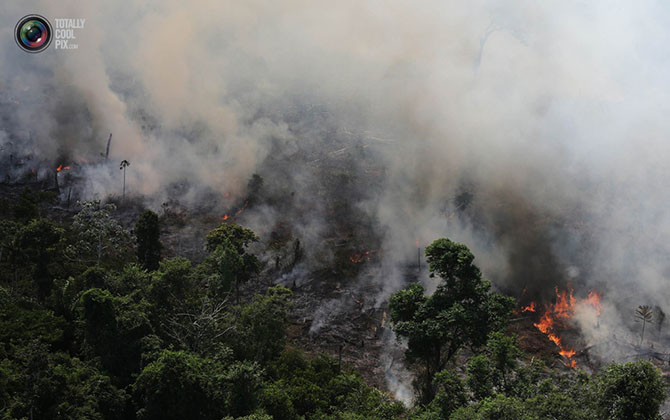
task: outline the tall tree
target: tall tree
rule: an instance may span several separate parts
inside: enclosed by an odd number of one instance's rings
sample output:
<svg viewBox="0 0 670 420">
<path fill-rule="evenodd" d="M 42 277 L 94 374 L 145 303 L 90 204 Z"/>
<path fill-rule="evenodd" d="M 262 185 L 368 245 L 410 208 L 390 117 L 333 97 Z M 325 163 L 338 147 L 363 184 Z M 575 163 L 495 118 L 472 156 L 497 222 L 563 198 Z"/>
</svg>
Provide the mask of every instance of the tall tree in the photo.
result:
<svg viewBox="0 0 670 420">
<path fill-rule="evenodd" d="M 514 300 L 490 291 L 490 283 L 482 279 L 480 271 L 474 264 L 474 256 L 465 245 L 459 244 L 445 238 L 437 240 L 425 249 L 431 278 L 437 276 L 443 279 L 432 296 L 425 296 L 423 286 L 417 283 L 411 284 L 409 288 L 395 293 L 390 299 L 389 304 L 394 329 L 397 334 L 408 339 L 408 349 L 405 354 L 410 362 L 422 362 L 423 367 L 419 386 L 421 401 L 427 403 L 434 397 L 433 378 L 436 373 L 444 369 L 446 365 L 463 346 L 470 345 L 477 347 L 485 344 L 489 333 L 504 327 L 514 305 Z"/>
<path fill-rule="evenodd" d="M 50 293 L 53 282 L 53 271 L 55 262 L 62 255 L 61 246 L 64 231 L 46 219 L 35 219 L 19 229 L 14 238 L 12 260 L 16 279 L 18 271 L 28 274 L 35 284 L 39 297 L 44 298 Z"/>
<path fill-rule="evenodd" d="M 157 214 L 152 211 L 147 209 L 140 216 L 135 226 L 134 230 L 137 242 L 137 254 L 139 263 L 148 270 L 153 271 L 158 269 L 160 260 L 162 246 L 160 242 L 160 233 L 159 218 Z"/>
<path fill-rule="evenodd" d="M 245 265 L 243 257 L 235 246 L 227 238 L 226 240 L 213 251 L 212 256 L 217 267 L 219 276 L 217 281 L 210 283 L 210 289 L 215 296 L 222 297 L 230 290 L 231 285 L 235 286 L 236 303 L 240 303 L 240 292 L 239 287 L 241 283 L 247 279 L 247 274 L 245 271 Z"/>
<path fill-rule="evenodd" d="M 651 307 L 647 305 L 640 305 L 636 310 L 634 315 L 636 322 L 642 322 L 642 329 L 641 336 L 640 345 L 642 345 L 644 337 L 645 330 L 646 324 L 652 322 L 653 316 L 653 312 Z"/>
<path fill-rule="evenodd" d="M 117 208 L 112 204 L 101 205 L 100 201 L 87 201 L 79 204 L 83 206 L 78 214 L 74 216 L 72 227 L 76 240 L 66 248 L 66 252 L 71 259 L 84 263 L 94 263 L 99 266 L 104 256 L 119 255 L 130 247 L 130 237 L 127 231 L 110 214 Z"/>
<path fill-rule="evenodd" d="M 123 170 L 123 187 L 122 200 L 126 199 L 125 198 L 126 174 L 126 168 L 131 165 L 129 161 L 124 159 L 120 164 L 120 170 Z"/>
<path fill-rule="evenodd" d="M 256 256 L 247 251 L 250 244 L 259 240 L 253 231 L 231 223 L 222 223 L 209 233 L 206 238 L 206 249 L 211 252 L 221 277 L 224 282 L 222 286 L 234 284 L 236 288 L 236 299 L 239 304 L 239 288 L 240 284 L 248 280 L 259 271 L 260 265 Z M 221 291 L 222 287 L 216 287 L 219 292 Z"/>
</svg>

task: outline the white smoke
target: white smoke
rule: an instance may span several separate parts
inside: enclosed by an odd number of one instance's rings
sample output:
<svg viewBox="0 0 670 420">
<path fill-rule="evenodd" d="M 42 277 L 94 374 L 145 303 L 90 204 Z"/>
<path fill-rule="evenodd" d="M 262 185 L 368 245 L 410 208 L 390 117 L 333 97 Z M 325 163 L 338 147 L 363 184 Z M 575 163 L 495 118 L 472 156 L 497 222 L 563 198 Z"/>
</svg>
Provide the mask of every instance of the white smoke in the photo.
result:
<svg viewBox="0 0 670 420">
<path fill-rule="evenodd" d="M 156 204 L 168 198 L 167 186 L 188 182 L 181 198 L 192 203 L 202 199 L 202 192 L 242 194 L 248 179 L 270 156 L 284 155 L 289 166 L 307 150 L 338 151 L 334 139 L 353 132 L 384 168 L 380 190 L 357 203 L 356 208 L 373 218 L 382 232 L 384 279 L 375 306 L 406 282 L 401 265 L 415 260 L 417 239 L 422 247 L 444 235 L 470 246 L 486 276 L 499 287 L 518 292 L 525 285 L 539 295 L 568 280 L 587 289 L 597 285 L 614 308 L 613 322 L 630 318 L 635 306 L 646 303 L 668 308 L 667 284 L 670 223 L 668 120 L 668 6 L 657 2 L 592 1 L 399 1 L 203 1 L 187 4 L 176 0 L 114 3 L 87 0 L 54 2 L 28 0 L 0 5 L 0 91 L 2 124 L 0 144 L 3 162 L 12 154 L 29 156 L 45 169 L 65 158 L 99 162 L 85 166 L 85 196 L 120 193 L 119 161 L 130 159 L 127 182 L 131 192 L 155 197 Z M 79 50 L 25 54 L 13 42 L 13 27 L 20 17 L 33 11 L 49 18 L 86 17 L 86 27 L 78 32 Z M 320 244 L 330 222 L 323 217 L 324 204 L 308 167 L 288 167 L 287 193 L 298 191 L 296 200 L 317 210 L 303 215 L 294 231 L 313 236 L 308 243 Z M 264 208 L 249 216 L 254 228 L 267 229 L 279 212 Z M 99 161 L 109 132 L 114 132 L 110 163 Z M 584 333 L 594 338 L 601 333 L 587 327 L 584 321 Z M 454 199 L 463 192 L 470 194 L 462 204 Z M 622 298 L 634 289 L 636 302 Z"/>
</svg>

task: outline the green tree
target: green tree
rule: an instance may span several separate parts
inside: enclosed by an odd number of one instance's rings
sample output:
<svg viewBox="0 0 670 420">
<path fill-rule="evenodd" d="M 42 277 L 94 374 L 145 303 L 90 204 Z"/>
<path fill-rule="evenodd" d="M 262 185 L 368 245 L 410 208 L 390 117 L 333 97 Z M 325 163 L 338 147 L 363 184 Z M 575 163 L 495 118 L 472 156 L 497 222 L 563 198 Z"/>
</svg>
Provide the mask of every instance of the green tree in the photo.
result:
<svg viewBox="0 0 670 420">
<path fill-rule="evenodd" d="M 88 290 L 82 294 L 80 299 L 81 305 L 81 316 L 84 323 L 85 339 L 95 352 L 103 356 L 103 364 L 109 367 L 113 366 L 113 361 L 116 357 L 115 350 L 118 337 L 118 327 L 113 297 L 109 291 L 94 288 Z"/>
<path fill-rule="evenodd" d="M 434 386 L 436 390 L 435 398 L 431 404 L 437 408 L 441 418 L 449 418 L 452 412 L 461 407 L 467 405 L 467 396 L 464 383 L 452 370 L 443 370 L 435 375 L 434 380 Z"/>
<path fill-rule="evenodd" d="M 137 418 L 144 420 L 219 419 L 223 417 L 225 405 L 225 395 L 221 395 L 217 388 L 223 389 L 223 367 L 213 362 L 182 351 L 176 352 L 164 350 L 156 361 L 146 366 L 138 377 L 133 386 L 134 395 L 138 405 Z"/>
<path fill-rule="evenodd" d="M 141 369 L 142 354 L 144 350 L 143 339 L 153 333 L 152 329 L 145 313 L 146 309 L 144 302 L 137 303 L 127 296 L 115 297 L 108 291 L 94 288 L 86 291 L 81 295 L 80 304 L 81 318 L 83 322 L 85 343 L 88 347 L 83 348 L 93 352 L 89 357 L 99 357 L 102 364 L 116 384 L 127 385 L 133 375 Z"/>
<path fill-rule="evenodd" d="M 567 394 L 553 389 L 551 392 L 543 393 L 534 396 L 523 402 L 526 407 L 526 412 L 536 419 L 569 420 L 595 420 L 593 414 L 592 405 L 590 401 L 584 404 Z"/>
<path fill-rule="evenodd" d="M 70 259 L 83 263 L 93 263 L 100 265 L 104 257 L 123 256 L 124 252 L 131 248 L 130 236 L 120 223 L 111 216 L 116 207 L 112 204 L 101 205 L 99 201 L 87 201 L 79 204 L 83 207 L 75 216 L 71 227 L 74 235 L 72 243 L 67 247 L 66 252 Z"/>
<path fill-rule="evenodd" d="M 161 262 L 158 270 L 152 273 L 151 280 L 147 293 L 147 297 L 150 304 L 150 317 L 153 327 L 164 336 L 176 314 L 191 313 L 195 308 L 200 306 L 200 300 L 198 293 L 197 280 L 190 261 L 184 258 L 178 257 L 177 258 L 165 259 Z"/>
<path fill-rule="evenodd" d="M 622 364 L 610 364 L 597 378 L 597 402 L 599 418 L 609 420 L 660 420 L 659 409 L 666 397 L 665 385 L 658 369 L 648 362 L 639 361 Z"/>
<path fill-rule="evenodd" d="M 240 301 L 240 293 L 239 288 L 240 284 L 248 278 L 248 274 L 245 270 L 245 263 L 243 257 L 229 239 L 225 239 L 223 243 L 212 252 L 211 256 L 218 274 L 216 277 L 211 277 L 209 283 L 209 288 L 213 296 L 220 299 L 226 297 L 230 290 L 232 284 L 236 289 L 235 298 L 238 305 Z"/>
<path fill-rule="evenodd" d="M 470 359 L 467 365 L 467 381 L 468 387 L 472 393 L 475 400 L 482 400 L 493 395 L 494 386 L 493 375 L 493 371 L 490 360 L 485 354 L 479 354 Z"/>
<path fill-rule="evenodd" d="M 506 392 L 509 390 L 508 377 L 510 373 L 517 367 L 517 359 L 521 354 L 514 337 L 507 336 L 501 332 L 497 331 L 492 333 L 487 343 L 487 351 L 493 364 L 497 385 Z"/>
<path fill-rule="evenodd" d="M 259 240 L 253 231 L 231 223 L 222 223 L 213 230 L 208 233 L 206 237 L 206 247 L 209 252 L 214 251 L 218 246 L 222 245 L 226 240 L 230 241 L 240 254 L 244 254 L 246 249 L 250 244 Z"/>
<path fill-rule="evenodd" d="M 34 219 L 19 229 L 15 236 L 13 246 L 14 253 L 12 257 L 15 275 L 20 271 L 24 271 L 34 281 L 39 297 L 44 298 L 49 294 L 53 285 L 53 274 L 61 255 L 62 243 L 64 231 L 46 219 Z"/>
<path fill-rule="evenodd" d="M 529 416 L 526 415 L 527 411 L 522 402 L 515 398 L 506 396 L 502 394 L 496 394 L 495 397 L 490 397 L 484 400 L 479 407 L 477 419 L 486 420 L 531 420 Z"/>
<path fill-rule="evenodd" d="M 238 362 L 226 367 L 222 363 L 185 352 L 164 350 L 157 360 L 146 366 L 138 377 L 133 386 L 135 398 L 139 405 L 137 415 L 140 420 L 200 419 L 209 420 L 218 420 L 227 415 L 242 416 L 250 414 L 256 409 L 263 371 L 254 363 Z"/>
<path fill-rule="evenodd" d="M 433 376 L 442 369 L 462 347 L 468 344 L 477 347 L 485 344 L 489 333 L 504 327 L 514 305 L 514 300 L 490 291 L 490 282 L 482 280 L 480 271 L 473 263 L 474 257 L 465 245 L 455 243 L 445 238 L 437 240 L 425 249 L 431 277 L 438 276 L 443 279 L 432 296 L 424 296 L 424 287 L 417 283 L 411 284 L 408 289 L 397 292 L 391 296 L 389 303 L 393 328 L 397 334 L 408 339 L 408 348 L 406 355 L 409 361 L 421 361 L 423 365 L 420 388 L 421 402 L 426 403 L 433 399 Z"/>
<path fill-rule="evenodd" d="M 225 395 L 221 395 L 225 400 L 230 414 L 237 417 L 249 414 L 258 406 L 259 394 L 262 384 L 262 371 L 257 363 L 251 362 L 235 362 L 226 370 L 224 378 L 226 386 L 224 387 Z M 221 390 L 216 391 L 221 393 Z"/>
<path fill-rule="evenodd" d="M 26 223 L 34 219 L 39 218 L 39 206 L 38 208 L 39 200 L 38 195 L 29 188 L 24 188 L 19 197 L 16 203 L 13 207 L 14 218 L 21 223 Z"/>
<path fill-rule="evenodd" d="M 276 358 L 281 352 L 285 346 L 286 329 L 288 322 L 288 313 L 291 306 L 290 299 L 293 293 L 288 289 L 281 286 L 275 286 L 268 289 L 265 294 L 255 296 L 252 302 L 242 308 L 237 322 L 232 333 L 232 346 L 238 358 L 265 363 Z"/>
<path fill-rule="evenodd" d="M 371 419 L 388 420 L 401 417 L 404 412 L 402 403 L 392 400 L 388 395 L 366 385 L 360 375 L 348 368 L 340 369 L 336 359 L 322 354 L 309 360 L 297 349 L 288 349 L 275 361 L 268 364 L 268 376 L 272 382 L 267 382 L 261 395 L 261 403 L 265 410 L 276 419 L 298 419 L 341 420 L 345 419 L 358 420 Z"/>
<path fill-rule="evenodd" d="M 277 382 L 266 384 L 263 388 L 261 396 L 261 404 L 274 420 L 291 420 L 296 418 L 296 413 L 285 383 L 282 381 L 277 381 Z"/>
<path fill-rule="evenodd" d="M 4 290 L 0 288 L 0 359 L 8 357 L 12 350 L 12 346 L 22 345 L 34 340 L 45 344 L 59 346 L 63 345 L 64 332 L 68 325 L 64 319 L 53 314 L 53 312 L 42 308 L 34 303 L 23 301 L 18 301 L 7 294 Z"/>
<path fill-rule="evenodd" d="M 112 385 L 109 379 L 94 368 L 79 360 L 62 353 L 52 353 L 47 345 L 35 340 L 15 349 L 16 357 L 12 360 L 6 359 L 0 362 L 0 375 L 2 406 L 0 410 L 0 417 L 8 419 L 18 418 L 27 419 L 47 418 L 56 420 L 77 419 L 124 419 L 127 394 Z"/>
<path fill-rule="evenodd" d="M 222 283 L 215 283 L 213 289 L 219 295 L 233 283 L 236 288 L 236 300 L 239 304 L 240 295 L 239 290 L 240 284 L 246 282 L 259 271 L 260 265 L 256 256 L 247 252 L 248 245 L 259 240 L 253 231 L 234 224 L 222 223 L 208 234 L 206 238 L 206 249 L 212 253 L 212 257 L 219 273 Z"/>
<path fill-rule="evenodd" d="M 152 271 L 158 269 L 161 253 L 160 233 L 159 218 L 157 214 L 147 209 L 140 216 L 135 226 L 134 230 L 137 241 L 137 254 L 139 263 L 148 270 Z"/>
</svg>

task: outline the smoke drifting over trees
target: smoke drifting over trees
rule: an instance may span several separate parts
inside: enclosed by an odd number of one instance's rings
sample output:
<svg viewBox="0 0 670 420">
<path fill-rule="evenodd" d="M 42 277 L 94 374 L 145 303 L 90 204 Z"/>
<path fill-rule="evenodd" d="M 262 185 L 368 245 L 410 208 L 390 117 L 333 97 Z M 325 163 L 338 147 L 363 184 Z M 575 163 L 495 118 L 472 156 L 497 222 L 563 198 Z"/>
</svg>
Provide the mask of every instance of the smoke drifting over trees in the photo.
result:
<svg viewBox="0 0 670 420">
<path fill-rule="evenodd" d="M 596 286 L 604 291 L 604 300 L 625 301 L 633 294 L 643 303 L 668 309 L 668 293 L 664 293 L 670 249 L 668 118 L 668 6 L 655 2 L 449 2 L 354 1 L 128 2 L 123 5 L 84 0 L 59 2 L 5 2 L 0 12 L 0 125 L 1 176 L 14 179 L 35 168 L 39 172 L 65 162 L 81 163 L 80 197 L 90 199 L 121 193 L 117 163 L 126 157 L 133 162 L 127 181 L 134 193 L 151 197 L 155 211 L 169 199 L 204 207 L 209 196 L 242 195 L 252 174 L 260 173 L 267 183 L 262 188 L 292 195 L 293 208 L 309 209 L 295 217 L 293 230 L 311 254 L 332 252 L 323 238 L 333 229 L 326 202 L 333 196 L 346 199 L 348 212 L 376 228 L 381 274 L 363 279 L 381 286 L 378 303 L 405 284 L 402 264 L 416 261 L 416 240 L 423 247 L 444 235 L 471 248 L 483 273 L 497 288 L 519 295 L 524 288 L 533 299 L 551 299 L 556 285 Z M 26 54 L 10 42 L 15 21 L 33 9 L 48 17 L 84 17 L 87 23 L 79 33 L 79 50 Z M 265 203 L 248 210 L 245 221 L 262 236 L 282 212 Z M 315 175 L 315 169 L 343 156 L 347 173 L 366 174 L 374 183 Z M 602 320 L 601 329 L 617 329 L 630 315 L 614 315 Z M 108 163 L 101 158 L 109 132 L 115 133 Z M 19 158 L 27 162 L 21 168 L 8 162 Z"/>
</svg>

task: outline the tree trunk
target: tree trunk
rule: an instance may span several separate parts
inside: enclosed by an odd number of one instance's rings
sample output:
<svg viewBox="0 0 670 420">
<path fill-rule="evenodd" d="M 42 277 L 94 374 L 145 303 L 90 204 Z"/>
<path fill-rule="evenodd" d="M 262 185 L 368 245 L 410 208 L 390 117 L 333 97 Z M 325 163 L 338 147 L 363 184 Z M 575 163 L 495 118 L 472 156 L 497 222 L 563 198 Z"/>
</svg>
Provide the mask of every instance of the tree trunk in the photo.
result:
<svg viewBox="0 0 670 420">
<path fill-rule="evenodd" d="M 112 138 L 112 133 L 110 133 L 107 144 L 105 156 L 105 160 L 107 161 L 109 156 L 110 146 Z"/>
<path fill-rule="evenodd" d="M 640 346 L 642 345 L 644 337 L 645 328 L 646 324 L 646 320 L 644 318 L 643 320 L 643 325 L 641 337 Z"/>
</svg>

